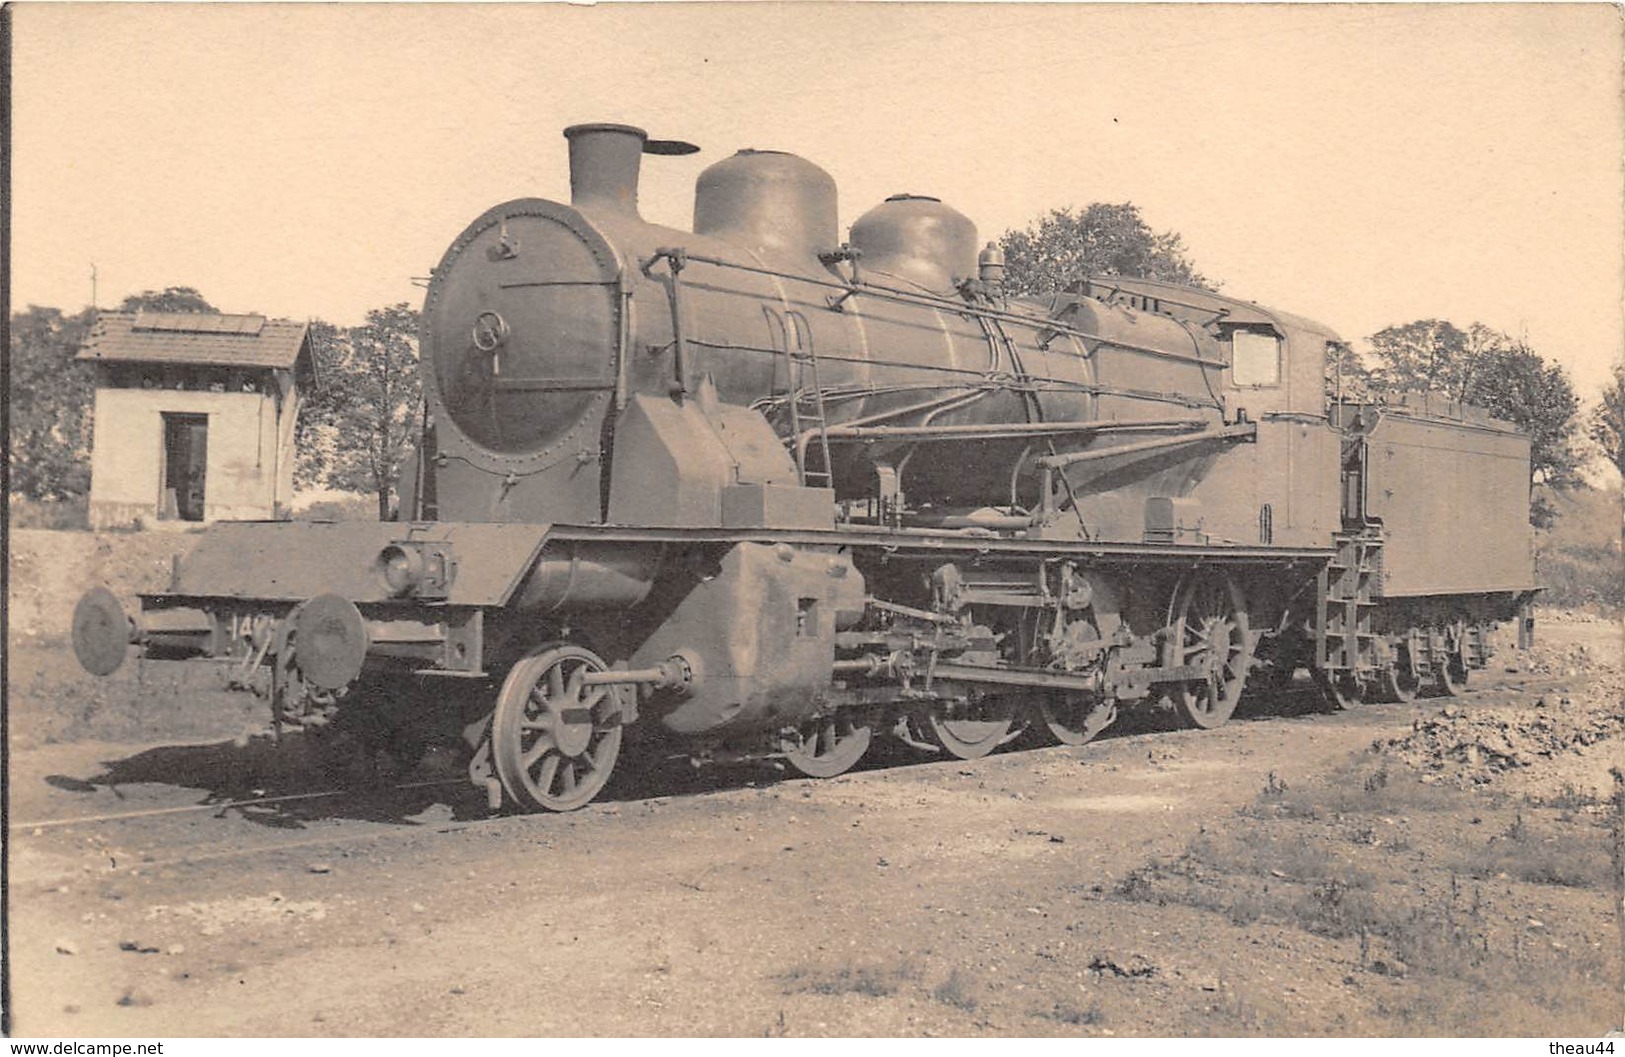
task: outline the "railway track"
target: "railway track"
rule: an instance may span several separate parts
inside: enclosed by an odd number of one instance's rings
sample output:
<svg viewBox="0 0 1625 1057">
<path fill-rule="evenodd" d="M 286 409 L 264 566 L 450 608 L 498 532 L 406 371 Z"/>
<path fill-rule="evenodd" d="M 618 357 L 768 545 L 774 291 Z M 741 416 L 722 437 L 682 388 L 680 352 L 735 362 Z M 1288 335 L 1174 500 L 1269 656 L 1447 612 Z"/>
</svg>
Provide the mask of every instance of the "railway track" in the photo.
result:
<svg viewBox="0 0 1625 1057">
<path fill-rule="evenodd" d="M 429 789 L 463 790 L 471 801 L 479 796 L 463 777 L 452 777 L 365 787 L 346 787 L 91 814 L 25 819 L 10 823 L 12 839 L 41 839 L 50 834 L 152 823 L 161 827 L 166 821 L 197 815 L 223 817 L 234 811 L 247 818 L 256 810 L 279 810 L 288 806 L 349 799 L 352 805 L 380 804 Z M 161 858 L 151 853 L 174 848 L 161 829 L 151 834 L 156 840 L 140 855 L 126 857 L 126 865 L 113 870 L 150 870 L 261 855 L 272 855 L 314 848 L 337 848 L 389 838 L 409 838 L 430 829 L 439 834 L 498 824 L 565 818 L 569 816 L 496 813 L 482 817 L 441 819 L 426 825 L 404 815 L 391 821 L 370 820 L 378 829 L 359 831 L 348 823 L 367 821 L 364 811 L 347 820 L 341 813 L 326 816 L 345 825 L 325 835 L 295 841 L 251 842 L 218 847 L 218 834 L 211 835 L 207 846 L 195 846 Z M 1241 720 L 1228 729 L 1244 728 L 1258 721 L 1300 721 L 1307 715 L 1343 715 L 1352 720 L 1364 715 L 1374 718 L 1408 706 L 1397 704 L 1370 704 L 1331 713 L 1281 707 L 1309 692 L 1299 689 L 1278 691 L 1254 704 L 1252 719 Z M 625 800 L 663 802 L 666 798 L 737 785 L 737 777 L 720 782 L 665 792 L 639 790 Z M 1519 695 L 1542 692 L 1558 684 L 1556 679 L 1521 679 L 1514 692 Z M 1462 703 L 1494 704 L 1499 687 L 1491 686 L 1471 690 Z M 1155 729 L 1118 728 L 1102 736 L 1102 741 L 1159 734 Z M 888 770 L 900 765 L 895 759 L 875 760 L 865 769 Z M 993 760 L 1018 754 L 1006 751 Z"/>
</svg>

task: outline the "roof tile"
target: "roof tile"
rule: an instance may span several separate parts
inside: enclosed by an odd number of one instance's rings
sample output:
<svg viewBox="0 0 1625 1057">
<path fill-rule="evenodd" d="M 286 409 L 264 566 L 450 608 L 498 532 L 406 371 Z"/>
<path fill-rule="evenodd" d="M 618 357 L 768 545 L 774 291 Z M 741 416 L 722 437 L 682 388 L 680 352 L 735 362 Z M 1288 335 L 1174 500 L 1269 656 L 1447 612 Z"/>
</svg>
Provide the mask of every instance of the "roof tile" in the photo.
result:
<svg viewBox="0 0 1625 1057">
<path fill-rule="evenodd" d="M 77 359 L 104 362 L 141 362 L 209 366 L 243 366 L 292 369 L 306 345 L 307 323 L 256 316 L 193 313 L 109 312 L 100 315 Z"/>
</svg>

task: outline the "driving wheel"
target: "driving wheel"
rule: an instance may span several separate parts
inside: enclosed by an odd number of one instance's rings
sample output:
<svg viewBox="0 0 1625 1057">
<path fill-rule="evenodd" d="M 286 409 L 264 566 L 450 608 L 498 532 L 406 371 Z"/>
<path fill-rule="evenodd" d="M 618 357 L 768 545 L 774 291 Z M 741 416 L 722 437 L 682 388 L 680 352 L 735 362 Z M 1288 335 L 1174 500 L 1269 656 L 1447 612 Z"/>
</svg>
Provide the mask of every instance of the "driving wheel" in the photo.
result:
<svg viewBox="0 0 1625 1057">
<path fill-rule="evenodd" d="M 1212 730 L 1230 719 L 1245 687 L 1250 653 L 1248 617 L 1239 587 L 1227 576 L 1204 576 L 1191 583 L 1182 593 L 1177 609 L 1175 664 L 1205 667 L 1207 677 L 1183 681 L 1172 696 L 1181 720 L 1193 727 Z"/>
<path fill-rule="evenodd" d="M 845 772 L 858 762 L 867 750 L 872 738 L 872 727 L 855 719 L 849 712 L 844 711 L 807 722 L 781 738 L 781 748 L 788 763 L 803 775 L 819 778 L 833 777 Z"/>
</svg>

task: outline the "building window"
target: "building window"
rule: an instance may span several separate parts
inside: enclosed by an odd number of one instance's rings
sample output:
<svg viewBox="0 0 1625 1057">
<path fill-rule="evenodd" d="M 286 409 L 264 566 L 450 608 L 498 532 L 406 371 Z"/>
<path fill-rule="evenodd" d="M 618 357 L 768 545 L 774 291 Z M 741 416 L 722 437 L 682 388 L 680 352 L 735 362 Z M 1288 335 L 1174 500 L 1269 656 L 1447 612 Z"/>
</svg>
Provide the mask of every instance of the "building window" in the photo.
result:
<svg viewBox="0 0 1625 1057">
<path fill-rule="evenodd" d="M 1241 387 L 1262 387 L 1278 385 L 1280 380 L 1280 339 L 1275 333 L 1267 331 L 1238 329 L 1232 332 L 1232 384 Z"/>
</svg>

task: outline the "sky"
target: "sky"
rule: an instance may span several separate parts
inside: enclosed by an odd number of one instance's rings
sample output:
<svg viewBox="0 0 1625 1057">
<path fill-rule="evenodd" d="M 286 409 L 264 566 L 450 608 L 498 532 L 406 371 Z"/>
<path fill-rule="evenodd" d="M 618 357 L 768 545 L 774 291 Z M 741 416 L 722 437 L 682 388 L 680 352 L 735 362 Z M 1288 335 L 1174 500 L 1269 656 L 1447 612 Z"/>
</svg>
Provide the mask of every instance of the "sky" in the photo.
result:
<svg viewBox="0 0 1625 1057">
<path fill-rule="evenodd" d="M 971 217 L 986 240 L 1059 207 L 1132 200 L 1155 228 L 1180 232 L 1195 265 L 1228 293 L 1320 320 L 1350 339 L 1420 317 L 1481 322 L 1516 335 L 1565 366 L 1589 403 L 1625 349 L 1625 122 L 1621 12 L 1604 4 L 1296 6 L 998 4 L 310 5 L 23 4 L 14 8 L 12 306 L 90 304 L 92 263 L 102 307 L 142 289 L 194 285 L 223 310 L 358 323 L 369 308 L 423 297 L 417 286 L 459 231 L 492 204 L 522 196 L 569 199 L 564 125 L 615 120 L 702 145 L 699 155 L 645 158 L 641 208 L 647 219 L 689 228 L 695 176 L 707 165 L 745 147 L 789 150 L 820 164 L 838 181 L 842 227 L 892 192 L 933 194 Z"/>
</svg>

